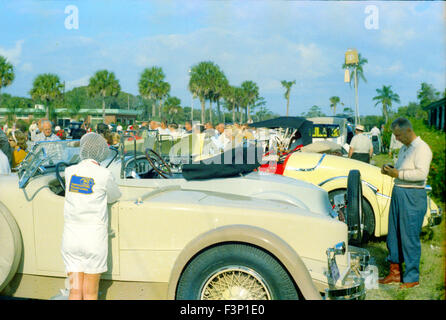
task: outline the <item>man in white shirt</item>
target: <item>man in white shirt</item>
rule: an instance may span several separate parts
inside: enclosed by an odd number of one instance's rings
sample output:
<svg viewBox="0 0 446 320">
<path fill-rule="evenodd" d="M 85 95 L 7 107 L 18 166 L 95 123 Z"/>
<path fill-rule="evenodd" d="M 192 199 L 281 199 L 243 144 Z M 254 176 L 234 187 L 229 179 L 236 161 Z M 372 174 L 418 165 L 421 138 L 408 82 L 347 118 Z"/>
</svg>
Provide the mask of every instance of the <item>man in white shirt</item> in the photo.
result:
<svg viewBox="0 0 446 320">
<path fill-rule="evenodd" d="M 428 145 L 419 137 L 415 133 L 409 120 L 402 118 L 397 118 L 391 126 L 395 138 L 403 144 L 399 152 L 398 159 L 394 168 L 389 165 L 384 165 L 381 172 L 386 175 L 395 178 L 389 214 L 389 227 L 387 239 L 387 245 L 389 252 L 390 272 L 388 276 L 380 281 L 381 284 L 404 282 L 399 288 L 410 288 L 419 285 L 419 268 L 421 252 L 420 233 L 427 207 L 427 196 L 425 187 L 432 158 L 432 153 Z M 404 261 L 406 267 L 403 277 L 401 277 L 401 265 Z"/>
<path fill-rule="evenodd" d="M 371 130 L 371 132 L 370 130 L 372 136 L 378 136 L 380 135 L 380 131 L 376 126 L 376 124 Z"/>
<path fill-rule="evenodd" d="M 57 136 L 57 135 L 52 132 L 52 125 L 50 121 L 49 120 L 46 120 L 42 121 L 42 132 L 36 135 L 35 142 L 44 141 L 56 141 L 61 139 Z"/>
<path fill-rule="evenodd" d="M 380 152 L 380 131 L 375 125 L 371 130 L 370 132 L 372 137 L 373 153 L 375 154 L 379 154 Z"/>
<path fill-rule="evenodd" d="M 355 136 L 351 139 L 348 157 L 357 160 L 369 163 L 371 158 L 373 154 L 373 146 L 371 140 L 367 136 L 363 134 L 364 130 L 363 126 L 358 124 L 355 129 Z"/>
</svg>

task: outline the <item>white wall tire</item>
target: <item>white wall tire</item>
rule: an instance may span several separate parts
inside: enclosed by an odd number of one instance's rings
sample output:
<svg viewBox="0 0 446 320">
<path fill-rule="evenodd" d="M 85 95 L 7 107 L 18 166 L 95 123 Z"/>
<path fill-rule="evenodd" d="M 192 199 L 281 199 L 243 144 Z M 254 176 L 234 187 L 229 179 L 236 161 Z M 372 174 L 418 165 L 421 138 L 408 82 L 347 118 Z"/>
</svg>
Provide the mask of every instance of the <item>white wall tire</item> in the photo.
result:
<svg viewBox="0 0 446 320">
<path fill-rule="evenodd" d="M 14 276 L 18 268 L 22 253 L 22 240 L 20 230 L 15 220 L 6 208 L 0 202 L 0 292 L 4 289 Z"/>
</svg>

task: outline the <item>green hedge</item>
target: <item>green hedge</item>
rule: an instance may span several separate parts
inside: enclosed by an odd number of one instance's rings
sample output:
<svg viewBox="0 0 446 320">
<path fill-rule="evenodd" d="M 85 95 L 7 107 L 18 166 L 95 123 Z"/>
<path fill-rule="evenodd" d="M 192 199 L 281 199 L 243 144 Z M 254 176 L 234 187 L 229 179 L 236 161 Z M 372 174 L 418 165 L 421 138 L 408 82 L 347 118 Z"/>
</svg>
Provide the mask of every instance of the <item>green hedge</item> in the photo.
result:
<svg viewBox="0 0 446 320">
<path fill-rule="evenodd" d="M 445 183 L 445 133 L 434 128 L 431 128 L 425 125 L 422 120 L 415 119 L 411 119 L 416 134 L 428 144 L 432 150 L 433 156 L 429 173 L 427 184 L 431 185 L 433 190 L 432 193 L 434 197 L 443 201 L 444 201 L 446 188 Z"/>
<path fill-rule="evenodd" d="M 432 127 L 427 126 L 422 119 L 408 118 L 411 122 L 416 135 L 418 136 L 430 146 L 433 156 L 427 182 L 432 188 L 432 194 L 434 198 L 444 201 L 445 197 L 446 184 L 445 181 L 445 140 L 446 138 L 445 133 Z M 391 134 L 390 125 L 394 119 L 390 119 L 388 123 L 385 127 L 385 132 L 382 139 L 389 143 Z"/>
</svg>

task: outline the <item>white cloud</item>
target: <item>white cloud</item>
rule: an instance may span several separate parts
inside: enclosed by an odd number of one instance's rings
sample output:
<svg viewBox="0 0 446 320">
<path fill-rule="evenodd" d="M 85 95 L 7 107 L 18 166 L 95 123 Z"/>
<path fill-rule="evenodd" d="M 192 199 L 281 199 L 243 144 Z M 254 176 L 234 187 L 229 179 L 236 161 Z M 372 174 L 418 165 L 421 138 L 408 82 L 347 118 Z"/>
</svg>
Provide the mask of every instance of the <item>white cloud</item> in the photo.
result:
<svg viewBox="0 0 446 320">
<path fill-rule="evenodd" d="M 434 71 L 426 70 L 424 68 L 420 68 L 416 71 L 408 73 L 408 77 L 415 80 L 420 83 L 423 82 L 431 83 L 436 88 L 442 91 L 446 88 L 446 84 L 445 73 L 443 72 L 438 72 Z"/>
<path fill-rule="evenodd" d="M 376 76 L 380 76 L 389 75 L 391 76 L 399 74 L 404 71 L 404 67 L 402 62 L 400 61 L 396 61 L 389 65 L 386 65 L 376 64 L 372 67 L 370 67 L 366 65 L 365 69 L 366 73 L 369 73 Z"/>
<path fill-rule="evenodd" d="M 20 57 L 22 53 L 22 48 L 24 41 L 25 40 L 19 40 L 15 42 L 15 47 L 8 49 L 7 49 L 0 47 L 0 55 L 4 56 L 5 57 L 13 64 L 17 65 L 20 61 Z"/>
<path fill-rule="evenodd" d="M 84 76 L 84 77 L 77 79 L 69 81 L 66 81 L 65 86 L 66 90 L 70 90 L 76 87 L 88 85 L 90 77 L 91 76 Z"/>
<path fill-rule="evenodd" d="M 385 45 L 390 46 L 396 46 L 400 47 L 406 44 L 407 42 L 415 40 L 418 36 L 417 32 L 412 28 L 407 29 L 403 27 L 397 27 L 393 26 L 393 27 L 381 31 L 380 42 Z"/>
<path fill-rule="evenodd" d="M 217 28 L 201 29 L 189 34 L 181 34 L 159 35 L 141 39 L 134 45 L 135 51 L 126 53 L 134 56 L 124 58 L 132 62 L 139 67 L 148 67 L 154 65 L 164 66 L 168 67 L 174 60 L 177 72 L 182 72 L 192 65 L 201 61 L 210 60 L 219 65 L 233 84 L 238 85 L 245 80 L 251 80 L 263 85 L 270 90 L 280 90 L 280 80 L 304 79 L 315 79 L 325 76 L 332 69 L 338 67 L 339 63 L 332 63 L 334 58 L 329 55 L 328 50 L 314 43 L 305 43 L 286 38 L 279 35 L 269 36 L 263 36 L 235 31 L 230 31 Z M 123 59 L 121 55 L 117 59 Z M 274 79 L 267 81 L 263 79 Z"/>
</svg>

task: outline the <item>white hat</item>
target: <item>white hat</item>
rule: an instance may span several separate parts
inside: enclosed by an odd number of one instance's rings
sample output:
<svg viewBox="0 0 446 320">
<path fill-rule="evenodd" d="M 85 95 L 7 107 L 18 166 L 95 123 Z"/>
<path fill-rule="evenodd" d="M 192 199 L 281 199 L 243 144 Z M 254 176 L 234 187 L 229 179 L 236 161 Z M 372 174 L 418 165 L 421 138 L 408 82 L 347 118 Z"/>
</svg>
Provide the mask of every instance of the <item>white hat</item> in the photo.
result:
<svg viewBox="0 0 446 320">
<path fill-rule="evenodd" d="M 356 125 L 355 129 L 359 131 L 363 131 L 362 132 L 365 130 L 363 125 L 357 124 L 359 125 Z"/>
</svg>

